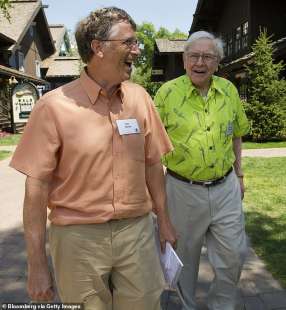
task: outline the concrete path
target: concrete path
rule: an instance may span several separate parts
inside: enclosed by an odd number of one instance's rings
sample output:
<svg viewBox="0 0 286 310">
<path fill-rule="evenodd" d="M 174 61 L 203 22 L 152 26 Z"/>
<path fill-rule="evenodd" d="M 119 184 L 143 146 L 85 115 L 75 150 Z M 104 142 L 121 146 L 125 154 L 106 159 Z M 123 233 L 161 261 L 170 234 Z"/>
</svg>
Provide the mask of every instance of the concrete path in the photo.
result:
<svg viewBox="0 0 286 310">
<path fill-rule="evenodd" d="M 24 192 L 24 185 L 25 177 L 19 173 L 8 167 L 9 159 L 0 161 L 0 198 L 1 196 L 0 221 L 0 303 L 7 302 L 29 302 L 25 287 L 26 275 L 26 256 L 22 226 L 22 207 Z M 240 284 L 241 298 L 244 305 L 244 310 L 286 310 L 286 293 L 279 284 L 266 269 L 264 264 L 255 254 L 250 246 L 247 260 L 244 266 Z M 206 310 L 205 300 L 208 288 L 213 275 L 207 259 L 206 250 L 202 250 L 201 263 L 197 296 L 199 304 L 199 310 Z M 173 291 L 169 294 L 166 291 L 162 299 L 163 310 L 180 310 L 180 302 L 177 296 Z M 286 149 L 279 149 L 279 156 L 286 156 Z M 8 148 L 0 146 L 0 151 Z M 271 152 L 263 150 L 264 155 Z M 9 148 L 12 152 L 15 147 Z M 250 155 L 245 153 L 245 157 Z"/>
<path fill-rule="evenodd" d="M 270 148 L 266 149 L 247 149 L 242 151 L 242 156 L 245 157 L 282 157 L 286 156 L 286 148 Z"/>
</svg>

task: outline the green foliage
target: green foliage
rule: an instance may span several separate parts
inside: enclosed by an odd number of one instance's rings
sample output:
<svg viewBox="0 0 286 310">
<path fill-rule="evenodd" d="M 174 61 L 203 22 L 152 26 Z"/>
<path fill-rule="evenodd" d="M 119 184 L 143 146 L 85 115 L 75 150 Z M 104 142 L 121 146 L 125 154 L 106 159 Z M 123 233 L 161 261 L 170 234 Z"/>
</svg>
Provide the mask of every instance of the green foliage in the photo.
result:
<svg viewBox="0 0 286 310">
<path fill-rule="evenodd" d="M 147 72 L 148 70 L 152 65 L 152 58 L 154 47 L 156 32 L 154 25 L 151 23 L 147 23 L 145 22 L 141 24 L 143 25 L 138 25 L 137 30 L 137 37 L 140 43 L 140 55 L 137 59 L 135 63 L 135 66 L 141 68 L 143 72 Z"/>
<path fill-rule="evenodd" d="M 177 29 L 172 33 L 164 27 L 160 27 L 158 31 L 157 31 L 152 23 L 144 22 L 140 25 L 137 25 L 137 36 L 140 43 L 140 48 L 141 54 L 137 59 L 135 63 L 136 70 L 132 75 L 132 80 L 137 83 L 143 86 L 149 93 L 153 97 L 158 89 L 162 84 L 158 82 L 151 82 L 151 78 L 152 60 L 154 50 L 155 40 L 159 38 L 172 39 L 186 39 L 188 35 L 184 33 Z"/>
<path fill-rule="evenodd" d="M 10 21 L 10 17 L 9 10 L 12 6 L 10 2 L 12 1 L 8 0 L 0 0 L 0 12 L 2 12 L 4 16 L 4 17 Z"/>
<path fill-rule="evenodd" d="M 8 157 L 12 154 L 12 152 L 4 150 L 0 150 L 0 160 L 2 160 Z"/>
<path fill-rule="evenodd" d="M 147 71 L 143 70 L 142 67 L 139 67 L 135 69 L 132 75 L 132 81 L 138 84 L 139 84 L 145 88 L 152 98 L 154 97 L 157 91 L 162 84 L 162 82 L 151 82 L 151 68 L 148 68 Z"/>
<path fill-rule="evenodd" d="M 267 36 L 267 32 L 265 30 L 260 32 L 259 36 L 252 48 L 254 53 L 253 64 L 246 67 L 250 83 L 248 103 L 245 104 L 245 110 L 251 122 L 251 136 L 254 141 L 264 141 L 282 137 L 284 129 L 286 126 L 285 108 L 286 98 L 286 84 L 284 80 L 279 78 L 281 72 L 284 66 L 281 62 L 274 64 L 272 56 L 274 51 L 273 44 L 270 37 Z"/>
</svg>

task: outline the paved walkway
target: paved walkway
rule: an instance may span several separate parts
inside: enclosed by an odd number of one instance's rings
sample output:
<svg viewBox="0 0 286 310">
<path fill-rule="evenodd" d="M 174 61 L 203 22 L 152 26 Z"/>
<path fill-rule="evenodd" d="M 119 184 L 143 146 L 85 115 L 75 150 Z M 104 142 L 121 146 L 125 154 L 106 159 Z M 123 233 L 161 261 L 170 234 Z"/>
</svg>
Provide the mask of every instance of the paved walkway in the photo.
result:
<svg viewBox="0 0 286 310">
<path fill-rule="evenodd" d="M 24 176 L 20 174 L 8 167 L 9 159 L 0 161 L 0 194 L 1 200 L 0 219 L 0 302 L 28 302 L 29 299 L 26 293 L 25 285 L 26 277 L 26 255 L 23 237 L 22 222 L 22 207 L 24 192 Z M 240 288 L 241 296 L 244 306 L 244 310 L 286 310 L 286 293 L 279 284 L 266 269 L 264 264 L 255 254 L 250 246 L 249 251 L 240 282 Z M 213 275 L 207 259 L 206 250 L 202 250 L 201 263 L 197 296 L 200 307 L 199 310 L 206 310 L 205 301 L 206 294 Z M 162 301 L 164 310 L 180 310 L 180 302 L 175 292 L 169 294 L 165 293 Z M 260 154 L 257 156 L 286 156 L 286 148 L 273 150 L 271 149 L 244 151 L 244 156 L 252 156 L 255 154 Z M 7 149 L 13 151 L 14 147 L 9 148 L 1 146 L 0 150 Z"/>
</svg>

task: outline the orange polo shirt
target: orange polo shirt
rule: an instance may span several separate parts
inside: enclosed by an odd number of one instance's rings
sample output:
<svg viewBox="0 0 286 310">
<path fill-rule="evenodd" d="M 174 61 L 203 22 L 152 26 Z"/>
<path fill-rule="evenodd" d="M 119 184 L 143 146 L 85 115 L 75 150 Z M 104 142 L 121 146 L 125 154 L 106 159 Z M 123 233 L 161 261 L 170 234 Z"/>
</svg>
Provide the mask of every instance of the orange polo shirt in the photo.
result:
<svg viewBox="0 0 286 310">
<path fill-rule="evenodd" d="M 41 98 L 34 107 L 25 130 L 12 159 L 10 166 L 25 174 L 34 178 L 50 182 L 49 206 L 51 210 L 49 218 L 53 223 L 58 225 L 100 223 L 113 219 L 136 217 L 148 213 L 152 208 L 152 202 L 147 187 L 145 177 L 145 166 L 160 162 L 161 156 L 169 152 L 172 148 L 171 144 L 153 104 L 152 100 L 146 91 L 140 86 L 127 81 L 122 83 L 109 100 L 101 88 L 83 71 L 80 78 L 48 93 Z M 127 120 L 136 119 L 140 133 L 120 135 L 116 120 Z"/>
</svg>

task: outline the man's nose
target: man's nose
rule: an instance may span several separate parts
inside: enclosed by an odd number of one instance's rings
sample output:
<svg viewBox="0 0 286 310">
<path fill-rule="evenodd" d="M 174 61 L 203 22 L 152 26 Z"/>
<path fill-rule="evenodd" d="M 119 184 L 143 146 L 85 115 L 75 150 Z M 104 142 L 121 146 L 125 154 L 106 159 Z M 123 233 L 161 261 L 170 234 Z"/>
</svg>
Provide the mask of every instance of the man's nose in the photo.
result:
<svg viewBox="0 0 286 310">
<path fill-rule="evenodd" d="M 134 57 L 138 57 L 141 53 L 140 49 L 138 44 L 136 44 L 132 46 L 131 52 Z"/>
<path fill-rule="evenodd" d="M 204 56 L 200 55 L 197 61 L 197 65 L 200 65 L 204 64 L 203 57 Z"/>
</svg>

